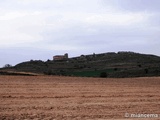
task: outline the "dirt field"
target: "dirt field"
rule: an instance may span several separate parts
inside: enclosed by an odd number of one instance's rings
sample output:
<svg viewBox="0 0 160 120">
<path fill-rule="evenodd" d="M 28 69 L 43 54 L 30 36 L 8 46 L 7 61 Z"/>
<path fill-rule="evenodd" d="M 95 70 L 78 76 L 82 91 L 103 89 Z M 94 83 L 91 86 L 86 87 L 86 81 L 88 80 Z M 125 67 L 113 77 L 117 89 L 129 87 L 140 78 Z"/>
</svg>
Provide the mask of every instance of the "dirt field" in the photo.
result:
<svg viewBox="0 0 160 120">
<path fill-rule="evenodd" d="M 0 120 L 25 119 L 31 119 L 42 120 L 40 119 L 49 120 L 69 120 L 73 119 L 82 120 L 103 120 L 108 119 L 125 120 L 123 119 L 132 120 L 138 119 L 143 120 L 160 120 L 160 115 L 158 119 L 156 114 L 160 114 L 160 77 L 142 78 L 135 78 L 113 79 L 90 78 L 66 77 L 37 76 L 0 76 Z M 127 116 L 132 114 L 148 114 L 155 114 L 149 118 L 132 118 Z"/>
</svg>

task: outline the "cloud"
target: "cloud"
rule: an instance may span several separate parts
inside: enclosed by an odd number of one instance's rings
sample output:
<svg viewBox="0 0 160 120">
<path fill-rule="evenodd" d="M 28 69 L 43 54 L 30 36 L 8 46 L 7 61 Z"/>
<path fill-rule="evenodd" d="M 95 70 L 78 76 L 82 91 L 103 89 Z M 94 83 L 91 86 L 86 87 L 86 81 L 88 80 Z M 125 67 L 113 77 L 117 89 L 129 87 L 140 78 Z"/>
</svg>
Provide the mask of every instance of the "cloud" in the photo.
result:
<svg viewBox="0 0 160 120">
<path fill-rule="evenodd" d="M 12 11 L 14 12 L 9 12 L 4 15 L 1 15 L 0 18 L 0 23 L 1 27 L 0 32 L 0 47 L 4 47 L 4 45 L 9 47 L 14 45 L 16 46 L 18 44 L 32 43 L 38 41 L 42 39 L 40 35 L 39 34 L 41 30 L 40 27 L 42 25 L 42 21 L 40 19 L 39 22 L 36 22 L 36 20 L 38 20 L 40 16 L 39 17 L 37 12 L 29 13 L 30 12 L 17 11 Z"/>
<path fill-rule="evenodd" d="M 156 12 L 159 12 L 160 10 L 160 6 L 159 8 L 160 1 L 158 0 L 103 0 L 103 3 L 108 5 L 109 3 L 112 7 L 113 6 L 121 10 L 128 11 L 136 12 L 139 11 Z"/>
<path fill-rule="evenodd" d="M 159 0 L 152 0 L 154 1 L 146 0 L 93 0 L 72 0 L 68 1 L 64 0 L 14 0 L 10 1 L 6 0 L 4 1 L 0 1 L 0 47 L 2 51 L 6 49 L 9 55 L 10 48 L 14 49 L 12 54 L 19 54 L 17 49 L 25 50 L 24 54 L 30 54 L 30 47 L 35 52 L 41 51 L 42 53 L 49 54 L 52 50 L 53 54 L 62 54 L 65 52 L 69 52 L 72 56 L 82 54 L 87 54 L 95 52 L 99 52 L 116 51 L 123 50 L 141 52 L 152 52 L 160 55 L 157 51 L 159 44 L 160 46 L 159 38 L 160 26 L 159 22 L 160 18 Z M 39 60 L 39 56 L 33 54 L 37 57 Z"/>
<path fill-rule="evenodd" d="M 76 40 L 72 40 L 77 36 L 90 35 L 99 33 L 100 26 L 104 26 L 109 27 L 112 25 L 114 26 L 119 25 L 123 26 L 126 25 L 131 25 L 143 22 L 146 16 L 141 13 L 136 13 L 132 14 L 132 13 L 125 14 L 118 12 L 111 13 L 109 9 L 101 9 L 102 13 L 97 9 L 101 7 L 97 5 L 97 1 L 92 1 L 92 6 L 88 8 L 90 1 L 82 1 L 76 2 L 72 0 L 71 2 L 67 2 L 63 0 L 57 1 L 45 1 L 43 0 L 39 1 L 35 0 L 31 1 L 27 1 L 19 1 L 14 3 L 15 6 L 18 5 L 18 8 L 5 14 L 0 16 L 1 23 L 3 27 L 1 30 L 1 35 L 0 40 L 3 40 L 0 45 L 3 46 L 7 46 L 14 45 L 18 46 L 23 44 L 24 46 L 27 44 L 42 42 L 47 43 L 52 43 L 49 41 L 53 41 L 54 46 L 58 46 L 58 44 L 62 46 L 66 49 L 68 45 L 68 49 L 73 48 L 71 45 L 74 45 L 71 43 L 76 43 Z M 56 7 L 47 10 L 41 9 L 37 9 L 42 7 L 41 5 L 48 6 L 52 5 Z M 19 8 L 19 4 L 23 6 L 29 6 L 29 10 L 24 7 L 25 9 Z M 68 44 L 65 48 L 62 44 L 69 40 Z M 77 7 L 77 5 L 83 6 L 85 8 Z M 90 14 L 90 9 L 93 10 Z M 75 8 L 75 11 L 71 10 Z M 83 12 L 84 9 L 87 12 Z M 36 5 L 35 7 L 34 9 L 34 5 Z M 72 8 L 69 6 L 73 6 Z M 18 9 L 22 9 L 21 11 Z"/>
</svg>

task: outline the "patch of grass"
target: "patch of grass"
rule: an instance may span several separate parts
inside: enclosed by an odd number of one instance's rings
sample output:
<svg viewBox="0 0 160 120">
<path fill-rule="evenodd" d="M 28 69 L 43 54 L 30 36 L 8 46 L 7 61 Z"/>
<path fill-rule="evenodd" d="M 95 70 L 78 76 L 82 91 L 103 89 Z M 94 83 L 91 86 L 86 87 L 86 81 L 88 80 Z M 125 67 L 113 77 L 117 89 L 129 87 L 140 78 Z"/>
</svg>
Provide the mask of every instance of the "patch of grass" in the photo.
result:
<svg viewBox="0 0 160 120">
<path fill-rule="evenodd" d="M 102 70 L 98 70 L 94 71 L 96 70 L 92 71 L 86 71 L 72 72 L 66 74 L 68 75 L 76 76 L 83 77 L 100 77 L 101 73 L 106 72 L 104 73 L 109 73 L 114 72 L 114 69 L 106 69 Z"/>
</svg>

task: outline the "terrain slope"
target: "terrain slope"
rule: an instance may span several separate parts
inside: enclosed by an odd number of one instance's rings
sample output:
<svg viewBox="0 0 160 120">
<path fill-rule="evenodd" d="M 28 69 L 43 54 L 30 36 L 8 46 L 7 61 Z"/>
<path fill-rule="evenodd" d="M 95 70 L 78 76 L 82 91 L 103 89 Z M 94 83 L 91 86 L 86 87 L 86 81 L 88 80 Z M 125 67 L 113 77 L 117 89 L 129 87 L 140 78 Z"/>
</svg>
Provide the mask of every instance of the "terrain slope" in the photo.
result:
<svg viewBox="0 0 160 120">
<path fill-rule="evenodd" d="M 141 54 L 132 52 L 119 52 L 117 53 L 111 52 L 109 53 L 94 54 L 88 55 L 83 55 L 62 60 L 48 60 L 44 62 L 45 61 L 37 60 L 33 60 L 25 62 L 20 63 L 10 68 L 0 69 L 3 70 L 9 70 L 15 72 L 25 72 L 42 74 L 51 75 L 75 76 L 86 77 L 103 77 L 114 78 L 135 77 L 143 77 L 156 76 L 160 76 L 160 57 L 158 56 L 145 54 Z"/>
</svg>

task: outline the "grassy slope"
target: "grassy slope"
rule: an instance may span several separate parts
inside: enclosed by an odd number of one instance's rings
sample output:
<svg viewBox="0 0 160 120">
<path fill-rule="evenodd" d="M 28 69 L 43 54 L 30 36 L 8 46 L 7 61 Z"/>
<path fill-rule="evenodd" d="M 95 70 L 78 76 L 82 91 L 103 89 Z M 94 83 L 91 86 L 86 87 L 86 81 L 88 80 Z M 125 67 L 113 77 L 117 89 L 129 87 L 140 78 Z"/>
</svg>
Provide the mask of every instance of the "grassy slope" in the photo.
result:
<svg viewBox="0 0 160 120">
<path fill-rule="evenodd" d="M 152 55 L 148 55 L 130 52 L 121 52 L 119 53 L 108 53 L 98 54 L 88 55 L 72 58 L 70 58 L 66 61 L 48 61 L 44 62 L 40 60 L 24 62 L 17 65 L 13 67 L 14 70 L 20 72 L 29 72 L 45 74 L 52 75 L 60 75 L 77 76 L 98 77 L 100 76 L 102 72 L 106 72 L 108 77 L 129 77 L 150 76 L 159 76 L 160 74 L 160 57 Z"/>
</svg>

